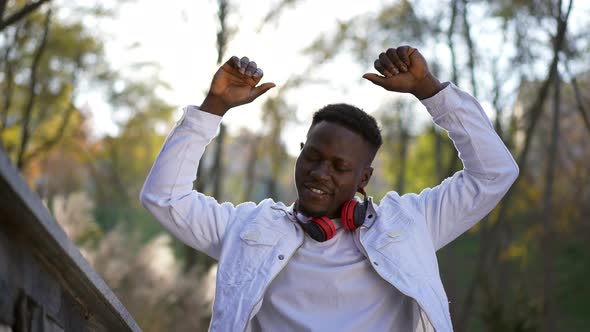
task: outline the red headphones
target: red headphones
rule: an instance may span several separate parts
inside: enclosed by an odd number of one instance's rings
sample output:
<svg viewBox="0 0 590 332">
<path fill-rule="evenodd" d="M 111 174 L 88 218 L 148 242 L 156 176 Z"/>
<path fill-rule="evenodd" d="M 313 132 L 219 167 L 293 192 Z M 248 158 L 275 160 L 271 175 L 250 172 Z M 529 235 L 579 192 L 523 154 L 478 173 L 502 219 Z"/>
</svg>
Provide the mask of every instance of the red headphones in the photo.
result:
<svg viewBox="0 0 590 332">
<path fill-rule="evenodd" d="M 352 231 L 359 227 L 363 224 L 368 206 L 368 202 L 366 193 L 362 187 L 358 191 L 364 196 L 364 200 L 361 204 L 358 200 L 352 199 L 344 203 L 341 212 L 341 219 L 345 229 Z M 335 225 L 331 219 L 327 216 L 315 217 L 308 220 L 308 222 L 301 222 L 297 217 L 297 201 L 294 208 L 294 214 L 295 218 L 310 237 L 319 242 L 323 242 L 332 238 L 336 233 Z"/>
</svg>

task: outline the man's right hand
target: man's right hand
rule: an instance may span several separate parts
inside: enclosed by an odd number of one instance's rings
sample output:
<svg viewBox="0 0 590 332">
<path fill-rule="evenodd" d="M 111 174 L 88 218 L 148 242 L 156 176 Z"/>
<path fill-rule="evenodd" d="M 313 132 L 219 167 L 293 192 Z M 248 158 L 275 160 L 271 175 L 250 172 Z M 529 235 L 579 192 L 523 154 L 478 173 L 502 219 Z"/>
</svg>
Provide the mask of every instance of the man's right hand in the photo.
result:
<svg viewBox="0 0 590 332">
<path fill-rule="evenodd" d="M 230 108 L 249 103 L 275 86 L 275 83 L 264 83 L 257 86 L 263 76 L 263 72 L 254 61 L 250 61 L 247 56 L 240 59 L 233 55 L 229 60 L 220 67 L 214 76 L 208 93 L 200 108 L 203 111 L 221 116 L 223 116 Z"/>
</svg>

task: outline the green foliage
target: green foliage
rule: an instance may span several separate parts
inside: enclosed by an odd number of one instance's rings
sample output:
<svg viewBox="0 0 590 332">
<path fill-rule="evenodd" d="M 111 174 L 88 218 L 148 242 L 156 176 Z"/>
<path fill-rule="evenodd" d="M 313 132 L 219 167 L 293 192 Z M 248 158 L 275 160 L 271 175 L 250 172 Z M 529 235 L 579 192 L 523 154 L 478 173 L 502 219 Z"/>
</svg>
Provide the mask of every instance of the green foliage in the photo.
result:
<svg viewBox="0 0 590 332">
<path fill-rule="evenodd" d="M 0 78 L 0 136 L 3 147 L 18 165 L 22 151 L 22 164 L 31 178 L 39 177 L 45 185 L 41 192 L 51 201 L 52 195 L 71 192 L 89 186 L 95 198 L 95 216 L 104 230 L 109 230 L 123 220 L 137 220 L 146 240 L 161 229 L 140 205 L 137 199 L 142 184 L 170 126 L 170 118 L 175 108 L 162 100 L 156 92 L 169 87 L 155 76 L 133 80 L 119 72 L 113 72 L 105 60 L 103 40 L 82 22 L 85 17 L 99 18 L 112 14 L 116 7 L 84 6 L 59 7 L 53 4 L 50 11 L 46 8 L 33 12 L 20 22 L 4 30 L 0 39 L 2 74 Z M 106 92 L 115 111 L 127 115 L 121 124 L 121 134 L 115 137 L 107 137 L 97 142 L 88 141 L 88 128 L 85 122 L 88 111 L 79 108 L 76 98 L 82 86 L 90 85 Z M 60 168 L 69 170 L 74 174 L 80 173 L 73 182 L 60 175 Z M 149 64 L 135 64 L 134 71 L 153 66 Z M 75 11 L 77 15 L 65 17 L 60 14 Z M 56 175 L 65 182 L 58 184 L 54 180 Z M 60 159 L 69 160 L 69 164 L 59 164 Z"/>
<path fill-rule="evenodd" d="M 4 38 L 0 39 L 0 45 L 3 50 L 1 62 L 3 73 L 0 88 L 2 95 L 0 107 L 0 135 L 5 149 L 19 167 L 23 168 L 33 158 L 40 158 L 64 137 L 74 135 L 82 122 L 85 114 L 75 104 L 76 88 L 83 74 L 90 74 L 87 78 L 93 78 L 91 68 L 99 68 L 103 55 L 102 41 L 94 38 L 80 22 L 65 22 L 56 20 L 50 11 L 43 12 L 35 11 L 17 24 L 3 31 Z"/>
<path fill-rule="evenodd" d="M 170 120 L 175 107 L 168 104 L 158 97 L 154 92 L 158 88 L 151 83 L 127 81 L 123 90 L 113 96 L 114 102 L 131 115 L 121 129 L 121 133 L 115 137 L 106 137 L 98 143 L 94 162 L 97 166 L 96 177 L 97 221 L 108 230 L 121 220 L 137 220 L 139 228 L 143 230 L 146 238 L 155 234 L 153 220 L 139 204 L 138 197 L 143 183 L 156 157 L 165 138 L 165 133 L 170 127 Z"/>
<path fill-rule="evenodd" d="M 558 273 L 556 282 L 557 288 L 556 292 L 557 300 L 560 305 L 559 311 L 562 317 L 558 324 L 561 330 L 581 331 L 590 326 L 590 308 L 587 304 L 587 301 L 590 297 L 590 288 L 587 284 L 587 277 L 590 273 L 590 266 L 586 263 L 590 261 L 590 253 L 588 250 L 587 240 L 579 237 L 566 242 L 562 240 L 558 253 L 556 263 L 556 270 Z"/>
</svg>

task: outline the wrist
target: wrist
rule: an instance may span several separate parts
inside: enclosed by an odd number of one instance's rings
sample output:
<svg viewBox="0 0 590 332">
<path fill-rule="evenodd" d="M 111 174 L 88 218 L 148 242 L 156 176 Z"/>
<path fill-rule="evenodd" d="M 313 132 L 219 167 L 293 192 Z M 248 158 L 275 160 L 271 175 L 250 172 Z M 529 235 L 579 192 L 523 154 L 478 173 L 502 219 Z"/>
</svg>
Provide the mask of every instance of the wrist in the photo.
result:
<svg viewBox="0 0 590 332">
<path fill-rule="evenodd" d="M 225 104 L 221 98 L 208 94 L 205 98 L 202 104 L 200 105 L 199 109 L 205 112 L 217 115 L 222 116 L 231 108 Z"/>
<path fill-rule="evenodd" d="M 416 89 L 411 93 L 420 100 L 426 99 L 432 97 L 440 91 L 444 89 L 444 85 L 434 76 L 429 72 L 424 78 L 417 83 Z"/>
</svg>

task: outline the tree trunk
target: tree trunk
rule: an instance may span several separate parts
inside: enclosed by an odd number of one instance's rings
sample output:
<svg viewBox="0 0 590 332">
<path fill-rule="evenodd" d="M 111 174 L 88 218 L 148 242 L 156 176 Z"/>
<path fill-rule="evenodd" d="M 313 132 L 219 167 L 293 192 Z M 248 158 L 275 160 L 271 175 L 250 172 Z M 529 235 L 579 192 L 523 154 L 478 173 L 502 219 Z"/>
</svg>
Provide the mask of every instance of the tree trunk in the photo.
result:
<svg viewBox="0 0 590 332">
<path fill-rule="evenodd" d="M 223 147 L 225 139 L 225 126 L 221 124 L 218 136 L 216 140 L 214 156 L 214 160 L 210 170 L 206 173 L 203 166 L 202 157 L 197 170 L 197 179 L 193 184 L 197 191 L 203 192 L 206 182 L 205 178 L 208 174 L 213 182 L 212 194 L 217 200 L 221 200 L 222 193 L 224 172 L 223 165 Z M 229 32 L 227 28 L 227 18 L 229 3 L 227 0 L 217 0 L 218 10 L 219 29 L 217 33 L 217 64 L 221 66 L 229 37 Z M 196 265 L 200 265 L 211 266 L 214 261 L 207 256 L 199 253 L 189 246 L 185 246 L 185 252 L 186 256 L 185 261 L 185 270 L 188 271 Z"/>
<path fill-rule="evenodd" d="M 473 95 L 476 99 L 478 97 L 478 93 L 476 77 L 475 72 L 475 48 L 473 40 L 471 34 L 471 28 L 470 23 L 468 19 L 468 0 L 462 0 L 463 37 L 464 37 L 467 46 L 468 52 L 468 64 Z"/>
<path fill-rule="evenodd" d="M 546 174 L 545 179 L 545 190 L 543 200 L 543 233 L 541 245 L 542 250 L 543 286 L 543 311 L 543 331 L 547 332 L 551 332 L 555 331 L 555 316 L 554 299 L 552 290 L 554 286 L 554 242 L 558 240 L 555 233 L 554 235 L 553 222 L 554 217 L 553 200 L 555 171 L 558 156 L 557 154 L 559 134 L 560 107 L 561 97 L 560 91 L 561 87 L 559 72 L 557 72 L 554 79 L 554 99 L 551 137 L 551 141 L 548 149 Z"/>
<path fill-rule="evenodd" d="M 212 196 L 216 198 L 219 202 L 222 198 L 222 194 L 223 179 L 225 175 L 224 167 L 223 162 L 223 156 L 225 137 L 226 128 L 224 124 L 221 124 L 219 130 L 219 134 L 216 140 L 215 147 L 215 153 L 212 168 L 213 181 Z"/>
<path fill-rule="evenodd" d="M 258 145 L 260 141 L 259 136 L 253 136 L 252 140 L 249 153 L 248 162 L 246 169 L 244 189 L 243 196 L 243 201 L 252 201 L 252 193 L 254 188 L 255 182 L 255 175 L 256 167 L 258 156 Z"/>
<path fill-rule="evenodd" d="M 398 155 L 399 168 L 396 189 L 401 195 L 405 192 L 406 166 L 407 166 L 407 153 L 409 141 L 409 135 L 408 130 L 406 127 L 400 115 L 399 120 L 399 126 L 398 128 L 400 137 L 399 140 L 399 157 Z"/>
<path fill-rule="evenodd" d="M 501 88 L 504 81 L 498 76 L 499 70 L 499 66 L 497 58 L 493 63 L 492 73 L 493 79 L 493 94 L 492 104 L 496 112 L 496 117 L 494 122 L 494 126 L 495 130 L 500 138 L 504 139 L 504 132 L 502 124 L 503 106 L 500 102 L 502 93 L 501 92 Z"/>
<path fill-rule="evenodd" d="M 225 175 L 223 161 L 223 147 L 225 140 L 225 125 L 221 124 L 218 136 L 216 140 L 214 161 L 212 166 L 214 175 L 213 182 L 213 195 L 216 199 L 221 200 L 223 184 L 223 178 Z M 229 32 L 227 28 L 228 0 L 218 0 L 218 16 L 220 27 L 217 33 L 217 64 L 220 65 L 222 64 L 228 39 Z"/>
<path fill-rule="evenodd" d="M 13 65 L 11 59 L 11 55 L 12 47 L 16 45 L 23 25 L 18 25 L 14 31 L 12 43 L 6 46 L 3 56 L 5 81 L 6 81 L 4 92 L 4 99 L 2 103 L 3 107 L 0 113 L 0 144 L 1 142 L 1 135 L 6 127 L 7 126 L 8 116 L 9 110 L 12 104 L 12 99 L 14 91 L 14 74 Z"/>
<path fill-rule="evenodd" d="M 25 152 L 28 146 L 31 133 L 30 123 L 31 124 L 33 110 L 37 94 L 36 90 L 37 84 L 37 73 L 47 42 L 49 31 L 51 15 L 51 9 L 50 7 L 45 16 L 43 35 L 35 53 L 34 56 L 31 68 L 31 74 L 29 84 L 29 96 L 24 110 L 23 111 L 23 116 L 21 126 L 21 137 L 19 149 L 17 154 L 16 165 L 18 169 L 22 171 L 25 166 L 25 159 L 24 161 Z"/>
<path fill-rule="evenodd" d="M 0 23 L 2 23 L 3 22 L 4 14 L 6 7 L 6 3 L 9 1 L 7 0 L 0 0 Z"/>
<path fill-rule="evenodd" d="M 453 40 L 454 33 L 458 8 L 457 0 L 451 0 L 451 15 L 449 28 L 447 34 L 447 41 L 451 55 L 452 82 L 457 85 L 459 84 L 458 79 L 459 79 L 458 74 L 457 66 L 456 53 Z"/>
<path fill-rule="evenodd" d="M 587 114 L 587 111 L 584 105 L 586 104 L 583 99 L 583 96 L 576 78 L 569 70 L 569 66 L 567 61 L 565 61 L 565 66 L 568 73 L 571 77 L 571 83 L 573 88 L 576 101 L 577 108 L 580 114 L 588 133 L 590 133 L 590 120 Z"/>
<path fill-rule="evenodd" d="M 449 246 L 441 251 L 442 261 L 441 269 L 444 276 L 448 298 L 450 299 L 449 309 L 453 317 L 458 316 L 457 309 L 457 298 L 458 294 L 457 290 L 456 265 L 456 256 L 453 246 Z M 443 160 L 444 154 L 444 145 L 442 132 L 433 124 L 432 130 L 435 136 L 435 174 L 438 183 L 443 181 L 448 175 L 455 159 L 459 158 L 456 156 L 450 156 L 449 165 L 445 168 Z M 451 75 L 453 83 L 459 85 L 459 74 L 457 64 L 457 57 L 453 37 L 455 34 L 458 11 L 458 0 L 451 0 L 451 15 L 449 27 L 447 33 L 447 40 L 451 54 Z"/>
</svg>

